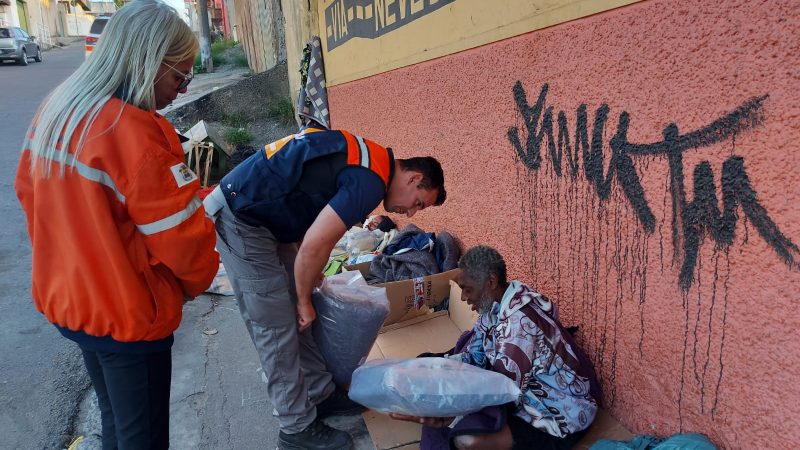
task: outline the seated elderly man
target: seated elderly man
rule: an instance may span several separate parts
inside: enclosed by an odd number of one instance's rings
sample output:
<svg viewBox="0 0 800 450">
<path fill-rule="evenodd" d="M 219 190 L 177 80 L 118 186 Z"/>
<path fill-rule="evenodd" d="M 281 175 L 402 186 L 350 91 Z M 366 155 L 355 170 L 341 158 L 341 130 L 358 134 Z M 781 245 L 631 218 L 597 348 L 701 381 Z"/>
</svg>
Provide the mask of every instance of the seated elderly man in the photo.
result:
<svg viewBox="0 0 800 450">
<path fill-rule="evenodd" d="M 391 414 L 394 419 L 412 421 L 423 424 L 421 446 L 423 450 L 456 448 L 461 449 L 569 449 L 580 439 L 594 419 L 598 406 L 596 400 L 601 397 L 595 373 L 587 357 L 559 322 L 556 305 L 520 281 L 506 282 L 506 265 L 501 255 L 494 248 L 479 246 L 467 251 L 458 262 L 462 271 L 457 281 L 462 290 L 462 299 L 481 314 L 472 330 L 464 334 L 451 352 L 444 354 L 424 354 L 419 356 L 442 356 L 504 374 L 517 383 L 523 393 L 519 402 L 501 407 L 489 407 L 461 418 L 425 418 Z"/>
</svg>

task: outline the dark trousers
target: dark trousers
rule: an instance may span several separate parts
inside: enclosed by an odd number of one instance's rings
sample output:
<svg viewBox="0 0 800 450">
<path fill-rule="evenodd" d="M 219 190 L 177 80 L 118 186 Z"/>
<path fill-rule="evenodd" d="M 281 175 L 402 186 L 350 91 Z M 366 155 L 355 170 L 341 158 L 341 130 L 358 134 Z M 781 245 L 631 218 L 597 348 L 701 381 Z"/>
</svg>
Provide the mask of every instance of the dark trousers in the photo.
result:
<svg viewBox="0 0 800 450">
<path fill-rule="evenodd" d="M 129 354 L 88 351 L 82 348 L 84 361 L 96 393 L 101 412 L 102 430 L 102 450 L 168 449 L 169 445 L 169 405 L 171 374 L 171 350 L 146 354 Z"/>
</svg>

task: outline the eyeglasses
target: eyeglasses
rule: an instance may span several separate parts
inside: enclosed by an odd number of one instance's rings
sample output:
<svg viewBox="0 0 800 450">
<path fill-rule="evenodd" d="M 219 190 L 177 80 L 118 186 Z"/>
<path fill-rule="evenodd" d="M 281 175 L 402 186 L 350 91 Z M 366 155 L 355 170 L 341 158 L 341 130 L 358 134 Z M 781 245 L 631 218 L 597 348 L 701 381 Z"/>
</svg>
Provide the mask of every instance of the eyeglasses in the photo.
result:
<svg viewBox="0 0 800 450">
<path fill-rule="evenodd" d="M 193 79 L 193 72 L 183 73 L 173 66 L 165 62 L 161 63 L 165 65 L 183 77 L 183 79 L 180 83 L 177 88 L 178 91 L 182 90 L 190 84 Z"/>
</svg>

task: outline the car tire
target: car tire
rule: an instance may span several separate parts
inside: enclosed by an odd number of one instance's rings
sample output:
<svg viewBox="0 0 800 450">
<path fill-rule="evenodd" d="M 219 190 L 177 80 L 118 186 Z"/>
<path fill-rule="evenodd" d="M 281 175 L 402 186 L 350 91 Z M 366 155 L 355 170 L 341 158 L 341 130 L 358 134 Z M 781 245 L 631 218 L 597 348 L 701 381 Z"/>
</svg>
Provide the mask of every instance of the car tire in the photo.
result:
<svg viewBox="0 0 800 450">
<path fill-rule="evenodd" d="M 20 59 L 18 62 L 19 65 L 26 66 L 28 65 L 28 58 L 26 50 L 23 47 L 22 52 L 22 54 Z"/>
<path fill-rule="evenodd" d="M 35 61 L 38 62 L 42 62 L 42 55 L 41 48 L 39 47 L 37 47 L 37 52 L 35 57 L 34 58 Z"/>
</svg>

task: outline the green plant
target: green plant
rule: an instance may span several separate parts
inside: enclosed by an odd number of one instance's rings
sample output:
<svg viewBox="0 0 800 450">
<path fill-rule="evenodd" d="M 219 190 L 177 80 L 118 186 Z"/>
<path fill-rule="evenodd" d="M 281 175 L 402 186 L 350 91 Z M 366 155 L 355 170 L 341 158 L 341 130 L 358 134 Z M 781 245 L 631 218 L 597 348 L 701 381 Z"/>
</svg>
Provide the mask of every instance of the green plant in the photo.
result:
<svg viewBox="0 0 800 450">
<path fill-rule="evenodd" d="M 238 111 L 231 113 L 227 114 L 223 114 L 221 121 L 225 126 L 238 129 L 241 128 L 246 128 L 250 121 L 250 119 L 245 112 Z"/>
<path fill-rule="evenodd" d="M 238 43 L 235 40 L 228 38 L 224 39 L 221 39 L 214 42 L 211 45 L 212 54 L 215 52 L 220 52 L 233 47 Z"/>
<path fill-rule="evenodd" d="M 227 58 L 221 55 L 218 55 L 214 56 L 212 52 L 212 60 L 214 67 L 219 67 L 227 63 Z"/>
<path fill-rule="evenodd" d="M 267 111 L 269 115 L 286 123 L 293 123 L 295 120 L 295 115 L 293 103 L 289 98 L 284 98 L 282 99 L 272 99 L 267 105 Z"/>
<path fill-rule="evenodd" d="M 244 55 L 236 55 L 234 58 L 234 64 L 239 67 L 249 67 L 249 63 L 247 57 Z"/>
<path fill-rule="evenodd" d="M 224 132 L 223 137 L 225 141 L 236 147 L 248 144 L 251 140 L 252 136 L 248 130 L 244 128 L 230 128 Z"/>
<path fill-rule="evenodd" d="M 233 47 L 237 43 L 232 39 L 223 39 L 218 41 L 211 44 L 211 56 L 213 61 L 215 65 L 221 65 L 226 63 L 227 59 L 223 54 L 227 50 Z"/>
<path fill-rule="evenodd" d="M 198 53 L 195 59 L 193 66 L 193 71 L 195 74 L 200 73 L 204 73 L 205 69 L 202 65 L 201 55 Z"/>
</svg>

